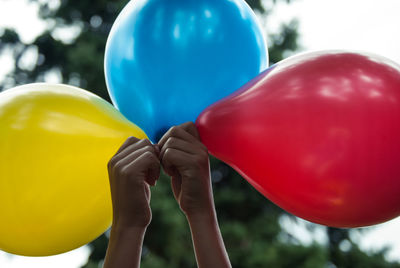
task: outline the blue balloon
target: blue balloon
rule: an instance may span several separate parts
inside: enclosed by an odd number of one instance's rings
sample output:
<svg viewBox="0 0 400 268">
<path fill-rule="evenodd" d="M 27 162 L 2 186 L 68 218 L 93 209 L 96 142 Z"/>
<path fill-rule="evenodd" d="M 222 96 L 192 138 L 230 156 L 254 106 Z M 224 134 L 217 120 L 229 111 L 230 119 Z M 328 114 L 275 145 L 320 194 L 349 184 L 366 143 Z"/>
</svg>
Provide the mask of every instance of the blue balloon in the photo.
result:
<svg viewBox="0 0 400 268">
<path fill-rule="evenodd" d="M 242 0 L 135 0 L 129 2 L 118 17 L 112 28 L 107 43 L 105 55 L 105 71 L 107 86 L 114 105 L 130 120 L 143 129 L 152 141 L 156 142 L 169 127 L 188 121 L 194 121 L 206 107 L 232 93 L 269 66 L 266 42 L 262 30 L 251 8 Z"/>
</svg>

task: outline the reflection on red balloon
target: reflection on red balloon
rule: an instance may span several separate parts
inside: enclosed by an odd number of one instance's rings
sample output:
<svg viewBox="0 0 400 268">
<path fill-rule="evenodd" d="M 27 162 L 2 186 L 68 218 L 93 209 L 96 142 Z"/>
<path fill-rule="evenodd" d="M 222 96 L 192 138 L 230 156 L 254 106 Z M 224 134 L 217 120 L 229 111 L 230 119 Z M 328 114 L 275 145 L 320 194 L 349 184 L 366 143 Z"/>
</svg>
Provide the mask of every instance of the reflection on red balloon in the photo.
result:
<svg viewBox="0 0 400 268">
<path fill-rule="evenodd" d="M 343 227 L 355 227 L 375 224 L 400 216 L 400 66 L 380 56 L 340 51 L 326 51 L 303 54 L 284 60 L 261 74 L 236 93 L 206 109 L 199 117 L 196 122 L 202 139 L 212 154 L 229 164 L 242 174 L 258 191 L 285 210 L 310 221 L 330 226 Z"/>
</svg>

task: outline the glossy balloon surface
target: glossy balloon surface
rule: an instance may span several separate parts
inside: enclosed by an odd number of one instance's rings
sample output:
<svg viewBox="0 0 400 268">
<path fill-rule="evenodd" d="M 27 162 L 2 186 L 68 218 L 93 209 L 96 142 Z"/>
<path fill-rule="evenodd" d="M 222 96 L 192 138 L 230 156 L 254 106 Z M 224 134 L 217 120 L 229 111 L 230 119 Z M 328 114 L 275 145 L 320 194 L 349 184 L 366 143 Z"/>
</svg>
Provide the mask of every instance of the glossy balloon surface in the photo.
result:
<svg viewBox="0 0 400 268">
<path fill-rule="evenodd" d="M 236 93 L 205 110 L 198 118 L 197 123 L 201 137 L 211 153 L 237 169 L 254 187 L 269 199 L 286 210 L 309 221 L 337 227 L 352 227 L 372 225 L 400 216 L 400 66 L 380 56 L 342 51 L 323 51 L 308 53 L 290 58 L 279 63 L 260 75 Z"/>
<path fill-rule="evenodd" d="M 153 142 L 157 142 L 160 136 L 172 126 L 188 121 L 194 121 L 200 113 L 209 105 L 232 93 L 257 75 L 268 66 L 267 48 L 264 36 L 253 12 L 244 0 L 137 0 L 129 2 L 117 19 L 108 38 L 105 55 L 105 72 L 108 89 L 114 104 L 126 117 L 143 129 Z"/>
<path fill-rule="evenodd" d="M 111 201 L 107 171 L 107 163 L 126 138 L 133 135 L 142 138 L 147 137 L 141 130 L 126 119 L 110 104 L 98 97 L 84 90 L 64 85 L 32 84 L 0 92 L 0 245 L 0 249 L 15 254 L 33 256 L 53 255 L 71 250 L 89 242 L 101 234 L 110 226 L 112 217 Z"/>
</svg>

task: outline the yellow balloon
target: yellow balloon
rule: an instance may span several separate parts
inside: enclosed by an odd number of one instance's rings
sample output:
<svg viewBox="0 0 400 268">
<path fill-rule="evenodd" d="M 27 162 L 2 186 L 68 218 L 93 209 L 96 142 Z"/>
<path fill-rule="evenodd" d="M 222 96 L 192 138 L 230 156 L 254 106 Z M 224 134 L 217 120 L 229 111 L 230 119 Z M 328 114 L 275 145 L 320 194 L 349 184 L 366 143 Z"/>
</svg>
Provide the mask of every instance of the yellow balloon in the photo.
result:
<svg viewBox="0 0 400 268">
<path fill-rule="evenodd" d="M 144 132 L 126 119 L 111 105 L 99 97 L 82 89 L 64 85 L 31 84 L 0 92 L 0 249 L 15 254 L 30 256 L 44 256 L 58 254 L 74 249 L 91 241 L 101 234 L 111 225 L 112 211 L 107 168 L 107 163 L 126 138 L 133 136 L 140 138 L 147 138 Z"/>
</svg>

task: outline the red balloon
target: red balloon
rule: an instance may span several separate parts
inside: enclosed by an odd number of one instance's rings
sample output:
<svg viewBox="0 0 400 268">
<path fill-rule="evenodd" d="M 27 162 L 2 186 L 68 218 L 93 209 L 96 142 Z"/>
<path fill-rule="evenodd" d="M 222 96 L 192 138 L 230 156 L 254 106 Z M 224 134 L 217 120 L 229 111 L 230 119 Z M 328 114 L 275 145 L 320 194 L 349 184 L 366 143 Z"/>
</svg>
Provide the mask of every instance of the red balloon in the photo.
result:
<svg viewBox="0 0 400 268">
<path fill-rule="evenodd" d="M 400 66 L 389 60 L 376 55 L 337 51 L 325 51 L 304 54 L 289 58 L 273 66 L 232 95 L 209 107 L 200 115 L 196 122 L 202 140 L 213 155 L 235 168 L 245 179 L 267 198 L 289 212 L 313 222 L 336 227 L 355 227 L 372 225 L 386 221 L 400 215 Z"/>
</svg>

